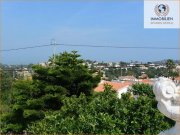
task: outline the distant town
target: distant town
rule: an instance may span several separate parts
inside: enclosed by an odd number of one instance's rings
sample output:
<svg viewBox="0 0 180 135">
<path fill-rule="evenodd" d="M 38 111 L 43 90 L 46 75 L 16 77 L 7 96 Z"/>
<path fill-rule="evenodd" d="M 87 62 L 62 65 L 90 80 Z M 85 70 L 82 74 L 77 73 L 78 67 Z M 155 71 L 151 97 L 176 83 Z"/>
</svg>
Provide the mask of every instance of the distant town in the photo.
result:
<svg viewBox="0 0 180 135">
<path fill-rule="evenodd" d="M 99 132 L 91 132 L 94 133 L 101 133 L 102 129 L 107 129 L 106 133 L 110 133 L 109 127 L 111 122 L 113 126 L 113 124 L 120 120 L 116 126 L 119 130 L 119 125 L 127 121 L 122 127 L 130 125 L 133 126 L 123 133 L 129 133 L 134 134 L 130 131 L 137 128 L 139 134 L 146 133 L 144 128 L 141 130 L 130 123 L 140 123 L 139 126 L 144 125 L 147 121 L 154 120 L 155 122 L 150 122 L 148 129 L 153 127 L 158 127 L 160 122 L 170 124 L 163 119 L 155 120 L 154 117 L 161 118 L 162 114 L 157 110 L 156 99 L 154 92 L 155 84 L 161 80 L 166 80 L 162 87 L 169 92 L 170 91 L 179 87 L 180 83 L 180 79 L 179 75 L 180 71 L 180 61 L 176 61 L 172 59 L 162 60 L 164 61 L 144 62 L 133 61 L 127 62 L 122 61 L 116 62 L 101 62 L 89 60 L 83 60 L 76 50 L 69 53 L 65 52 L 55 55 L 45 62 L 25 65 L 10 65 L 0 64 L 0 81 L 1 83 L 0 92 L 2 108 L 0 108 L 2 122 L 0 122 L 1 129 L 0 133 L 31 133 L 35 134 L 39 133 L 69 133 L 69 130 L 63 132 L 62 128 L 68 127 L 72 122 L 77 122 L 70 126 L 70 130 L 73 134 L 77 124 L 81 122 L 80 126 L 85 123 L 91 124 L 88 129 L 89 130 L 92 124 L 96 123 L 100 118 L 101 120 L 95 125 Z M 38 130 L 42 128 L 42 122 L 47 119 L 48 121 L 44 123 L 49 125 L 46 127 L 56 127 L 56 123 L 66 121 L 56 129 L 54 129 L 49 132 L 47 128 L 44 128 L 45 132 Z M 85 129 L 83 128 L 76 133 L 90 133 Z M 99 129 L 98 125 L 107 124 L 106 128 Z M 151 133 L 158 132 L 160 131 L 152 129 Z M 49 118 L 52 120 L 54 121 L 49 123 Z M 109 118 L 116 121 L 108 121 Z M 112 133 L 118 133 L 115 129 Z M 95 119 L 93 123 L 90 123 L 94 118 Z M 31 125 L 32 122 L 37 125 Z M 22 118 L 25 123 L 21 122 Z M 69 118 L 73 118 L 70 122 Z M 156 122 L 157 126 L 153 126 Z M 137 121 L 133 122 L 135 118 Z M 19 127 L 16 125 L 23 125 Z M 166 85 L 170 85 L 167 88 Z"/>
<path fill-rule="evenodd" d="M 143 63 L 141 62 L 136 61 L 126 62 L 121 61 L 119 62 L 100 62 L 88 60 L 85 60 L 84 63 L 89 69 L 94 70 L 96 74 L 101 73 L 101 81 L 98 86 L 94 89 L 94 91 L 99 92 L 104 90 L 104 84 L 109 84 L 116 90 L 122 93 L 122 92 L 126 92 L 129 86 L 136 83 L 140 83 L 153 84 L 153 83 L 156 79 L 157 78 L 162 76 L 167 77 L 169 77 L 167 64 L 167 60 L 152 62 Z M 1 63 L 1 70 L 9 72 L 12 76 L 14 80 L 22 79 L 27 80 L 32 80 L 33 73 L 34 73 L 32 69 L 33 64 L 25 65 L 2 65 Z M 174 64 L 172 71 L 173 71 L 170 78 L 177 84 L 180 82 L 180 77 L 178 77 L 180 69 L 179 61 L 175 60 L 173 60 L 173 66 Z M 44 67 L 48 67 L 51 63 L 49 62 L 42 62 L 37 64 L 40 65 Z"/>
</svg>

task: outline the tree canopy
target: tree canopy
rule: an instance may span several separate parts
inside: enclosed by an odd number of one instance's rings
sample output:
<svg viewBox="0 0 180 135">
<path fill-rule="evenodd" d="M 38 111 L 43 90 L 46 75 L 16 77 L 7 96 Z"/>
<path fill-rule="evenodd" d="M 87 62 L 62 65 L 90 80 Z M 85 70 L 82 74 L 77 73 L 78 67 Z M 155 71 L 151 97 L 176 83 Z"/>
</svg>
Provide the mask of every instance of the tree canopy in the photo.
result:
<svg viewBox="0 0 180 135">
<path fill-rule="evenodd" d="M 172 59 L 168 59 L 166 62 L 166 66 L 168 70 L 173 70 L 171 69 L 175 68 L 175 64 L 173 60 Z"/>
<path fill-rule="evenodd" d="M 152 87 L 146 84 L 134 84 L 130 90 L 134 95 L 139 95 L 139 98 L 134 98 L 129 92 L 123 95 L 121 99 L 118 99 L 116 93 L 111 86 L 107 85 L 106 84 L 104 92 L 98 93 L 92 92 L 93 88 L 97 85 L 100 80 L 100 73 L 90 70 L 84 63 L 80 56 L 76 51 L 69 52 L 71 53 L 65 52 L 52 56 L 44 66 L 40 65 L 34 65 L 33 68 L 34 73 L 33 76 L 33 80 L 18 80 L 13 83 L 12 88 L 5 84 L 4 88 L 10 89 L 10 101 L 9 99 L 10 110 L 2 115 L 0 118 L 0 132 L 5 133 L 20 133 L 26 132 L 34 134 L 158 134 L 159 132 L 172 126 L 173 122 L 160 113 L 157 108 L 157 104 L 152 91 Z"/>
<path fill-rule="evenodd" d="M 174 73 L 173 70 L 175 68 L 175 64 L 173 60 L 172 59 L 168 59 L 166 62 L 166 66 L 168 70 L 168 76 L 174 76 L 172 77 L 177 76 L 177 73 Z"/>
<path fill-rule="evenodd" d="M 35 122 L 29 125 L 27 131 L 34 134 L 158 134 L 159 132 L 168 128 L 172 125 L 171 121 L 164 116 L 158 111 L 157 107 L 157 103 L 154 98 L 150 98 L 147 96 L 141 96 L 137 99 L 133 98 L 130 93 L 124 94 L 121 99 L 118 99 L 116 92 L 111 89 L 113 88 L 109 87 L 105 87 L 105 91 L 101 93 L 95 93 L 91 98 L 87 98 L 86 96 L 82 94 L 78 97 L 75 96 L 66 98 L 63 102 L 64 106 L 60 110 L 53 113 L 47 113 L 44 119 L 40 121 Z"/>
<path fill-rule="evenodd" d="M 142 96 L 147 96 L 151 98 L 154 98 L 155 96 L 153 92 L 153 87 L 151 85 L 142 83 L 136 83 L 132 85 L 131 88 L 128 89 L 128 91 L 133 93 L 133 95 Z"/>
<path fill-rule="evenodd" d="M 34 65 L 33 67 L 34 73 L 32 81 L 20 80 L 13 83 L 12 89 L 11 100 L 12 98 L 11 105 L 11 111 L 7 113 L 3 114 L 2 121 L 3 132 L 9 132 L 22 133 L 27 126 L 27 124 L 40 119 L 44 118 L 46 111 L 53 111 L 58 110 L 62 107 L 64 98 L 68 96 L 69 97 L 73 95 L 79 96 L 83 92 L 86 96 L 90 96 L 92 93 L 92 89 L 97 85 L 100 80 L 100 74 L 95 74 L 84 64 L 82 59 L 80 59 L 80 55 L 75 51 L 69 52 L 71 53 L 66 52 L 56 55 L 49 59 L 49 64 L 45 66 L 39 65 Z"/>
<path fill-rule="evenodd" d="M 98 75 L 94 75 L 92 71 L 88 69 L 86 65 L 82 62 L 84 62 L 83 60 L 79 58 L 81 56 L 75 51 L 70 52 L 72 53 L 65 52 L 59 55 L 56 55 L 49 59 L 50 64 L 48 65 L 50 66 L 44 67 L 39 65 L 33 66 L 34 72 L 35 70 L 35 74 L 33 77 L 34 80 L 39 80 L 44 83 L 45 83 L 49 84 L 47 85 L 60 86 L 67 90 L 66 91 L 68 95 L 80 95 L 80 93 L 84 93 L 86 95 L 90 95 L 92 91 L 93 88 L 98 84 L 100 80 L 100 76 Z"/>
</svg>

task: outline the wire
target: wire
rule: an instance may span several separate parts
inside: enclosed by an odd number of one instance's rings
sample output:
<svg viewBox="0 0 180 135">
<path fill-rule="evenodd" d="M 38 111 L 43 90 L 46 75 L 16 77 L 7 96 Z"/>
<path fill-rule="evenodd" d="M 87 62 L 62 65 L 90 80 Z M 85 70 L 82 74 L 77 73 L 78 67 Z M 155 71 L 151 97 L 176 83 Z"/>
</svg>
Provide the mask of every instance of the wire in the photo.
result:
<svg viewBox="0 0 180 135">
<path fill-rule="evenodd" d="M 127 49 L 156 49 L 163 50 L 161 49 L 168 50 L 179 50 L 180 48 L 166 47 L 157 47 L 149 46 L 151 47 L 136 46 L 107 46 L 101 45 L 103 46 L 97 45 L 88 45 L 72 44 L 55 44 L 55 46 L 71 46 L 71 47 L 75 46 L 78 47 L 76 46 L 81 47 L 85 47 L 100 48 L 112 48 Z M 37 48 L 52 46 L 54 44 L 49 44 L 47 45 L 30 46 L 28 47 L 16 48 L 8 49 L 0 50 L 0 52 L 5 52 L 14 51 L 23 50 Z"/>
<path fill-rule="evenodd" d="M 51 46 L 53 45 L 42 45 L 38 46 L 33 46 L 20 48 L 16 48 L 10 49 L 0 50 L 0 52 L 4 52 L 13 51 L 23 50 L 30 49 L 44 47 Z"/>
<path fill-rule="evenodd" d="M 72 46 L 87 47 L 102 48 L 115 48 L 130 49 L 176 49 L 174 50 L 180 49 L 180 48 L 174 48 L 170 47 L 172 48 L 162 47 L 149 47 L 135 46 L 136 47 L 130 46 L 105 46 L 91 45 L 86 45 L 72 44 L 57 44 L 55 45 L 68 46 Z"/>
</svg>

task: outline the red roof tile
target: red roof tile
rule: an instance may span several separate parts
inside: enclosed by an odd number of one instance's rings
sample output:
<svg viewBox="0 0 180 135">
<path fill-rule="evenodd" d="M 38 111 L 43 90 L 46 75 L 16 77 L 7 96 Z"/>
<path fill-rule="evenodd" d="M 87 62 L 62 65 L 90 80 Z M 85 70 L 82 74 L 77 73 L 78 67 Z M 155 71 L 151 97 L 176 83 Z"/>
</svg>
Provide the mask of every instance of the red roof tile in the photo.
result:
<svg viewBox="0 0 180 135">
<path fill-rule="evenodd" d="M 104 90 L 104 85 L 106 84 L 111 85 L 113 89 L 117 91 L 118 90 L 128 86 L 132 84 L 132 83 L 127 81 L 125 82 L 115 82 L 105 81 L 101 83 L 93 90 L 96 92 L 103 92 Z"/>
<path fill-rule="evenodd" d="M 180 81 L 180 77 L 177 77 L 174 79 Z"/>
<path fill-rule="evenodd" d="M 152 81 L 149 79 L 143 79 L 138 81 L 146 84 L 152 84 Z"/>
</svg>

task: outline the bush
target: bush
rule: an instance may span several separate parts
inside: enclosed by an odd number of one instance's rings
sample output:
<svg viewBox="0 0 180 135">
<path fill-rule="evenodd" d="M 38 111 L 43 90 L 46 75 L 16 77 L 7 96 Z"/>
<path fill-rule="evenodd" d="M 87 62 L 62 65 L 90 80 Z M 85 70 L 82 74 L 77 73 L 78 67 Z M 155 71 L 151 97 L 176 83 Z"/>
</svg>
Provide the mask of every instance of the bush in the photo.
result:
<svg viewBox="0 0 180 135">
<path fill-rule="evenodd" d="M 128 91 L 133 93 L 133 95 L 144 96 L 148 96 L 150 98 L 154 98 L 155 96 L 153 92 L 153 87 L 151 85 L 143 83 L 135 83 L 137 84 L 133 84 L 132 86 Z"/>
<path fill-rule="evenodd" d="M 145 96 L 141 96 L 137 99 L 133 98 L 130 93 L 124 94 L 121 99 L 117 98 L 116 92 L 112 91 L 109 86 L 105 88 L 105 92 L 100 93 L 96 93 L 90 98 L 82 94 L 78 98 L 75 96 L 67 98 L 63 101 L 64 105 L 61 110 L 53 113 L 47 113 L 44 119 L 40 121 L 32 123 L 28 127 L 28 132 L 35 134 L 50 134 L 54 133 L 61 134 L 157 134 L 161 131 L 168 128 L 172 125 L 172 121 L 171 121 L 165 117 L 157 110 L 156 103 L 155 99 Z"/>
</svg>

